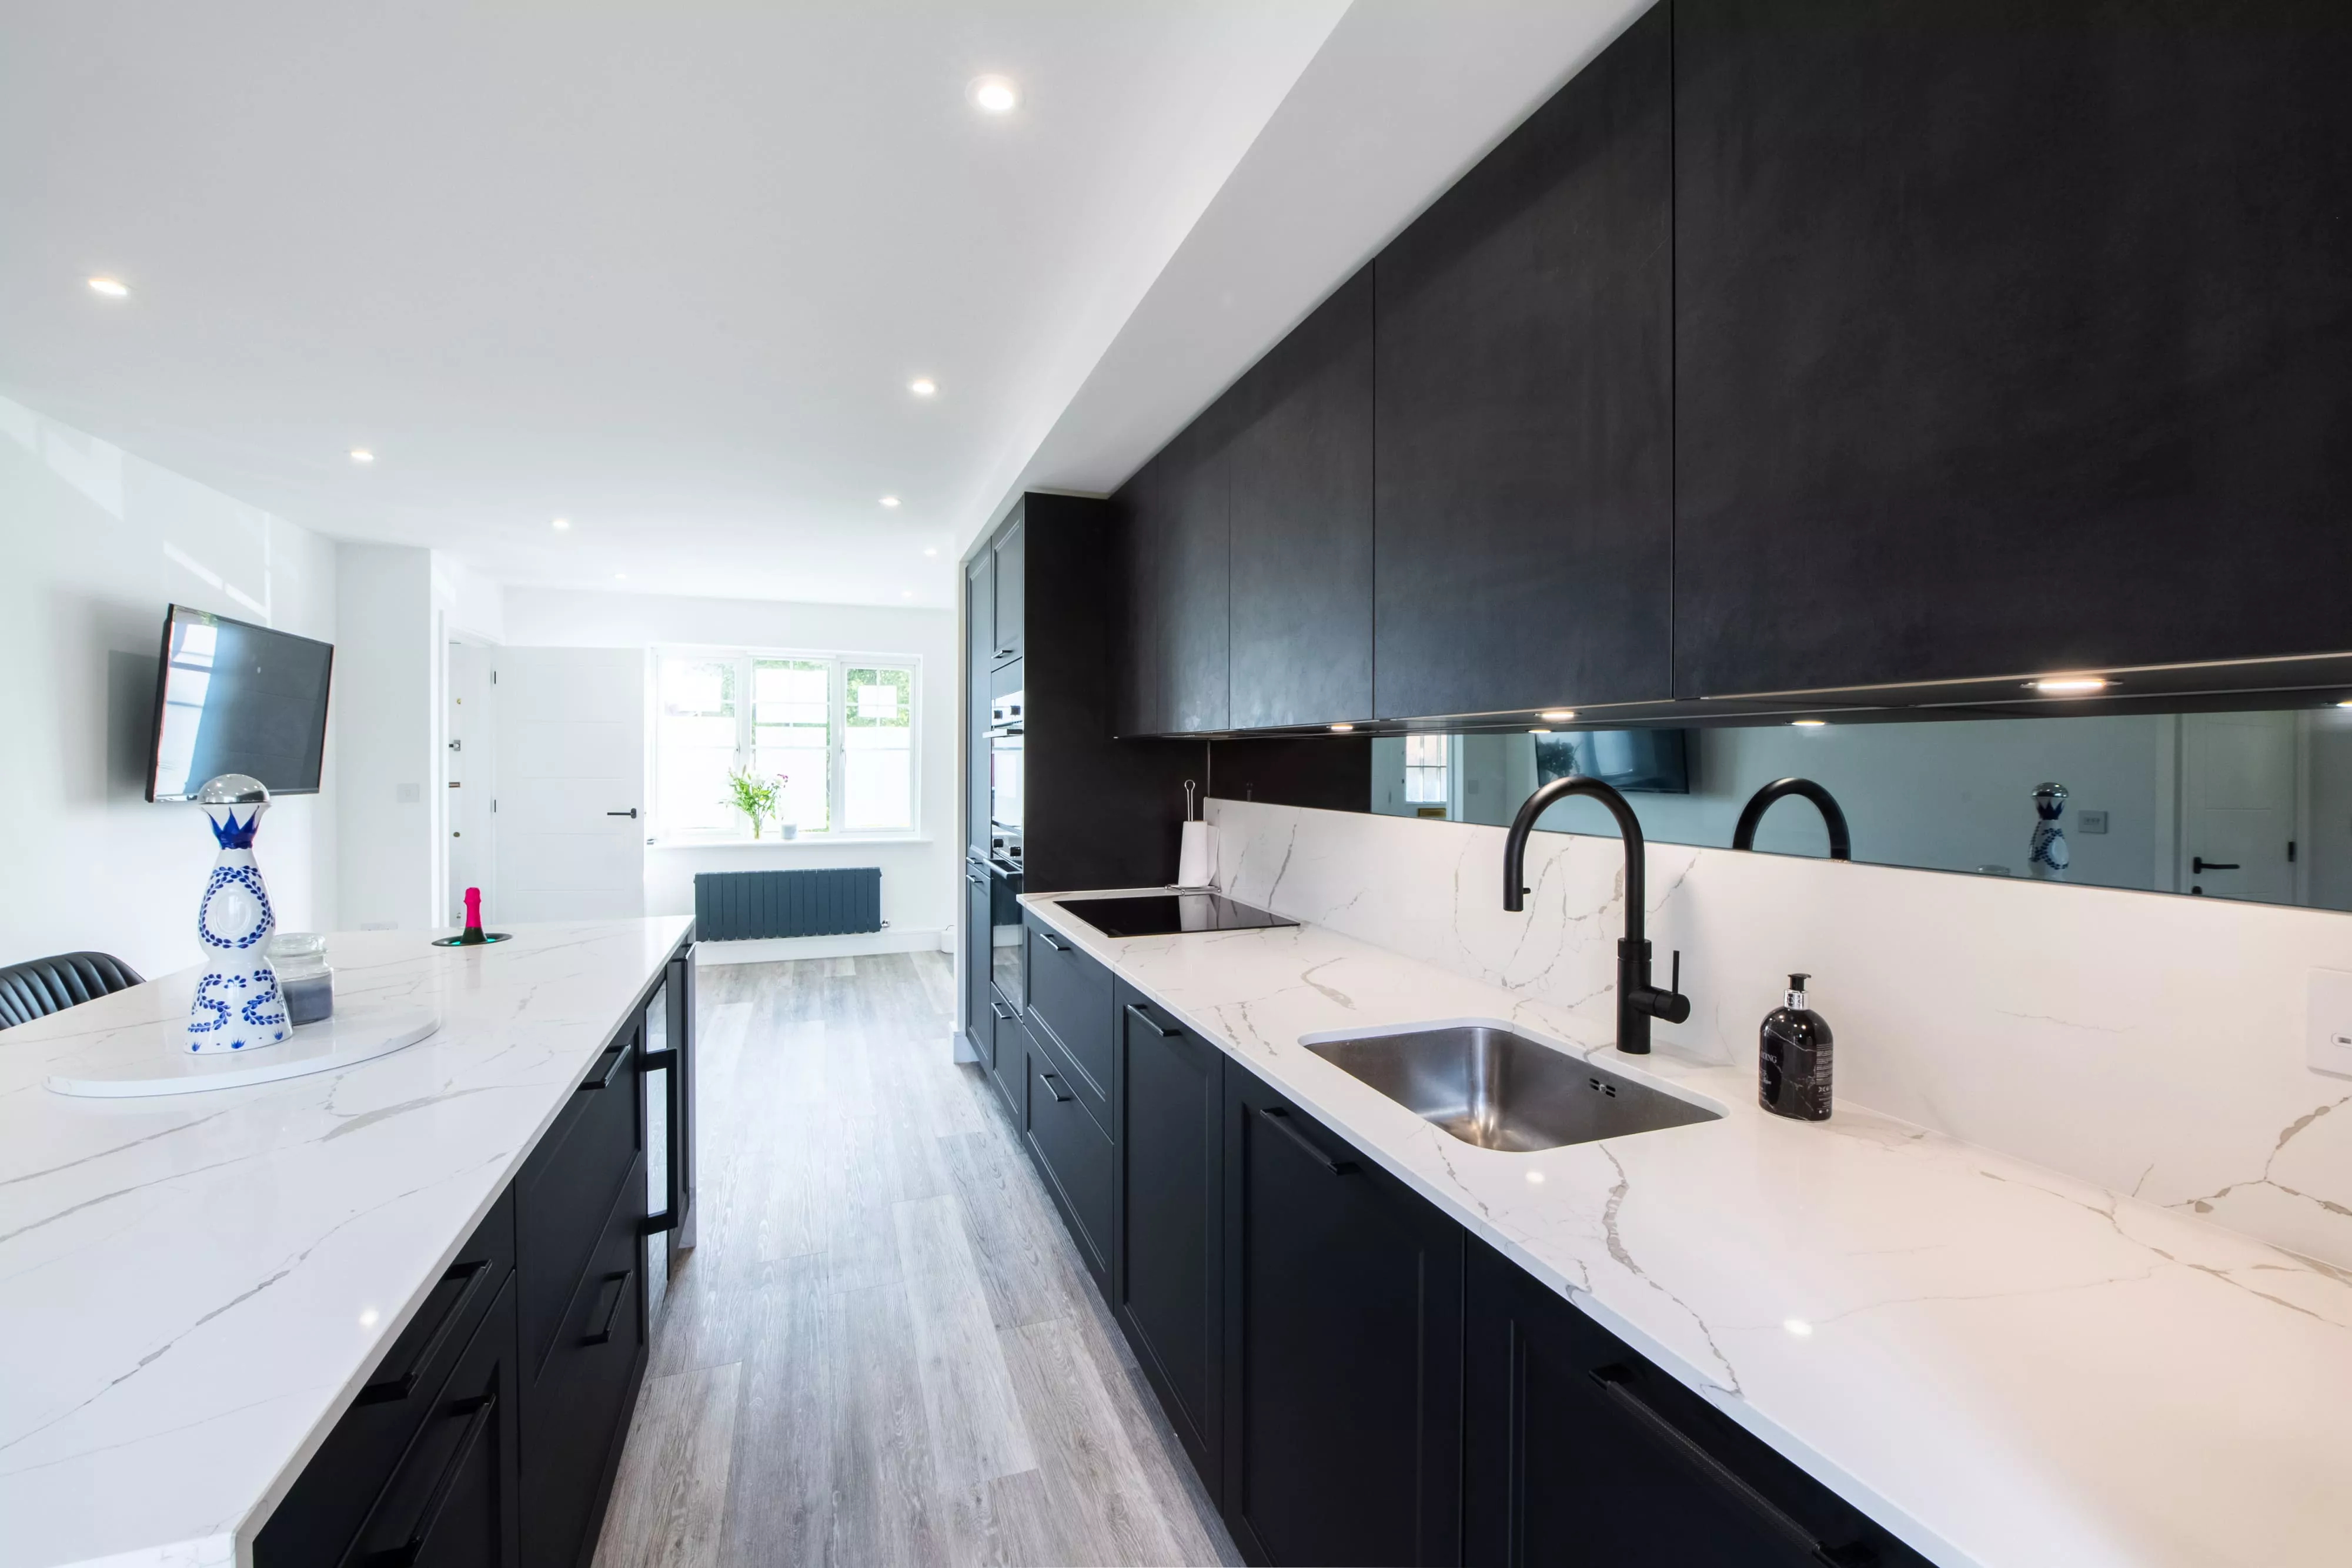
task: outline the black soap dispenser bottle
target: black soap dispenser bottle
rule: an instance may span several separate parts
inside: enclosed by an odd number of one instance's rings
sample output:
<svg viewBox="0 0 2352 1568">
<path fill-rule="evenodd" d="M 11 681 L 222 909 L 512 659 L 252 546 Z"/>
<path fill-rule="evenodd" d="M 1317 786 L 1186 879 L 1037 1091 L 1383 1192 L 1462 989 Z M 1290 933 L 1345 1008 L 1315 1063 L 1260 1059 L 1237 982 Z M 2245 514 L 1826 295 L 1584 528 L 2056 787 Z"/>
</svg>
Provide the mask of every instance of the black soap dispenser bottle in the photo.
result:
<svg viewBox="0 0 2352 1568">
<path fill-rule="evenodd" d="M 1774 1009 L 1765 1017 L 1759 1030 L 1759 1101 L 1764 1109 L 1782 1116 L 1814 1121 L 1827 1120 L 1832 1113 L 1832 1034 L 1827 1020 L 1808 1007 L 1806 974 L 1791 974 L 1782 1007 Z"/>
</svg>

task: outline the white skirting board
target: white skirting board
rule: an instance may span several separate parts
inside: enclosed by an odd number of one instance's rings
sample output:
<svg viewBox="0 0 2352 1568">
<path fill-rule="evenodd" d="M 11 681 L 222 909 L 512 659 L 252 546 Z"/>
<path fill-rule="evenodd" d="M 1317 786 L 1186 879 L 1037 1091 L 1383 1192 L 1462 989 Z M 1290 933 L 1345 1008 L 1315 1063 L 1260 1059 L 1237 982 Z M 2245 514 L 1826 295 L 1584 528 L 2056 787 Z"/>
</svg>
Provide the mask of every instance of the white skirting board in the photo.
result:
<svg viewBox="0 0 2352 1568">
<path fill-rule="evenodd" d="M 695 950 L 698 967 L 907 952 L 952 951 L 953 929 L 889 927 L 881 931 L 837 936 L 723 941 L 697 941 Z"/>
</svg>

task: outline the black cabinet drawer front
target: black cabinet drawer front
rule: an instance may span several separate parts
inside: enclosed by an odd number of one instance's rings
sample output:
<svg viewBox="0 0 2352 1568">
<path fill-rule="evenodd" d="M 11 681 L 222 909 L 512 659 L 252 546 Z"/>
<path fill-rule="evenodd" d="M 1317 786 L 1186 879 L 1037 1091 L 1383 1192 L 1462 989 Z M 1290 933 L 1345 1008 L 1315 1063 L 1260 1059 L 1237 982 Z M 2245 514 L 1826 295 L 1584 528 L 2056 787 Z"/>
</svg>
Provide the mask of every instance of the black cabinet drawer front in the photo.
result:
<svg viewBox="0 0 2352 1568">
<path fill-rule="evenodd" d="M 517 1397 L 514 1373 L 514 1288 L 509 1276 L 431 1406 L 428 1415 L 343 1562 L 347 1568 L 495 1568 L 515 1562 L 519 1535 Z"/>
<path fill-rule="evenodd" d="M 1082 951 L 1068 938 L 1050 930 L 1032 917 L 1028 923 L 1028 1014 L 1033 1030 L 1042 1027 L 1077 1071 L 1078 1083 L 1099 1124 L 1108 1129 L 1116 1040 L 1112 977 L 1108 968 Z"/>
<path fill-rule="evenodd" d="M 1160 1024 L 1149 1004 L 1138 999 L 1124 1011 L 1124 1043 L 1119 1073 L 1119 1271 L 1114 1304 L 1141 1366 L 1205 1484 L 1217 1488 L 1223 1298 L 1221 1283 L 1223 1202 L 1222 1174 L 1223 1052 L 1189 1030 Z"/>
<path fill-rule="evenodd" d="M 646 1347 L 643 1221 L 647 1212 L 642 1161 L 633 1164 L 600 1231 L 595 1247 L 560 1317 L 543 1362 L 529 1374 L 523 1396 L 523 1561 L 536 1568 L 572 1568 L 602 1514 L 602 1490 L 614 1445 L 620 1441 Z"/>
<path fill-rule="evenodd" d="M 595 1062 L 516 1181 L 516 1220 L 520 1287 L 518 1305 L 526 1367 L 536 1368 L 552 1349 L 557 1325 L 594 1248 L 616 1192 L 636 1160 L 643 1144 L 638 1026 L 633 1022 Z"/>
<path fill-rule="evenodd" d="M 1228 1212 L 1229 1381 L 1226 1511 L 1271 1562 L 1424 1564 L 1455 1561 L 1460 1549 L 1460 1347 L 1464 1235 L 1459 1227 L 1253 1080 L 1231 1099 L 1227 1134 L 1238 1147 Z"/>
<path fill-rule="evenodd" d="M 510 1190 L 503 1193 L 431 1290 L 255 1542 L 256 1568 L 297 1568 L 337 1561 L 362 1528 L 383 1490 L 433 1411 L 435 1397 L 485 1323 L 511 1277 L 515 1256 L 514 1207 Z"/>
<path fill-rule="evenodd" d="M 1114 1209 L 1114 1146 L 1071 1084 L 1071 1069 L 1049 1043 L 1029 1038 L 1025 1097 L 1021 1118 L 1031 1147 L 1045 1168 L 1049 1184 L 1098 1283 L 1108 1279 L 1112 1243 Z"/>
<path fill-rule="evenodd" d="M 1651 1364 L 1576 1308 L 1483 1243 L 1471 1244 L 1465 1342 L 1465 1555 L 1471 1563 L 1537 1563 L 1589 1560 L 1635 1568 L 1909 1568 L 1925 1561 L 1692 1391 Z"/>
</svg>

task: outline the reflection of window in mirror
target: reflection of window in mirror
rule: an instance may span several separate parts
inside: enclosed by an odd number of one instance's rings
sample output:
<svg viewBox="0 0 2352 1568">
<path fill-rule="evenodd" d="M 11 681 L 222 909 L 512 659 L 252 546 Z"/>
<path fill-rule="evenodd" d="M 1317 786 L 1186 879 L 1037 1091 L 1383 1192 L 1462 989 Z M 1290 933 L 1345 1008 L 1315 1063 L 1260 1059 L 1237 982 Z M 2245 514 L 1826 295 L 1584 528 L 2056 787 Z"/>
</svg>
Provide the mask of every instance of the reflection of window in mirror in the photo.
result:
<svg viewBox="0 0 2352 1568">
<path fill-rule="evenodd" d="M 1404 800 L 1417 817 L 1445 819 L 1451 789 L 1451 737 L 1442 734 L 1420 734 L 1404 737 L 1405 773 Z"/>
</svg>

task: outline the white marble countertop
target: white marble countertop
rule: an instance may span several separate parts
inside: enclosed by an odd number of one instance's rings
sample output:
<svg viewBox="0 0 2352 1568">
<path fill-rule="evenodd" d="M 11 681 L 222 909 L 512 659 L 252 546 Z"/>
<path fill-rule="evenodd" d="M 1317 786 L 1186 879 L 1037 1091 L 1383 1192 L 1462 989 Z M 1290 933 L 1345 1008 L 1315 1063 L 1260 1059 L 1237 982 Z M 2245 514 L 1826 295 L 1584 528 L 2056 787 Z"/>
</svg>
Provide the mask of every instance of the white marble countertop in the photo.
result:
<svg viewBox="0 0 2352 1568">
<path fill-rule="evenodd" d="M 193 969 L 0 1033 L 0 1568 L 104 1563 L 110 1568 L 212 1568 L 250 1563 L 251 1539 L 690 925 L 679 917 L 515 926 L 513 942 L 478 949 L 434 949 L 421 932 L 340 933 L 329 939 L 340 1008 L 366 998 L 428 1003 L 443 1015 L 440 1031 L 407 1050 L 334 1073 L 171 1098 L 117 1101 L 65 1098 L 43 1087 L 50 1064 L 82 1036 L 185 1015 Z"/>
<path fill-rule="evenodd" d="M 1567 1012 L 1314 926 L 1111 940 L 1056 905 L 1088 894 L 1029 895 L 1036 915 L 1594 1317 L 1939 1563 L 1983 1568 L 2198 1568 L 2352 1563 L 2352 1276 L 2204 1222 L 1841 1102 L 1827 1124 L 1789 1122 L 1756 1106 L 1752 1055 L 1736 1067 L 1621 1055 Z M 1723 1120 L 1531 1154 L 1487 1152 L 1455 1140 L 1297 1043 L 1336 1030 L 1486 1019 L 1711 1102 Z"/>
</svg>

